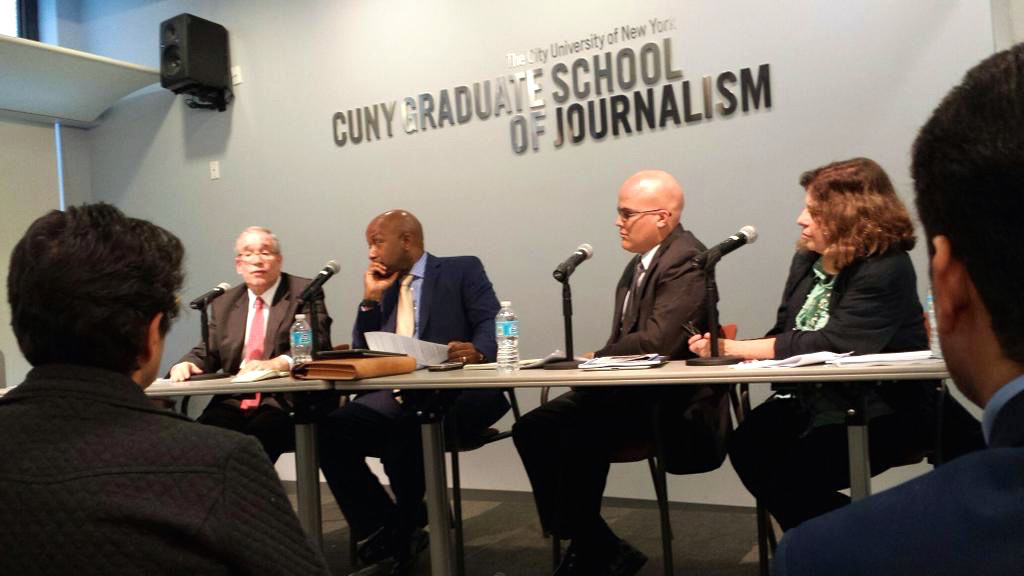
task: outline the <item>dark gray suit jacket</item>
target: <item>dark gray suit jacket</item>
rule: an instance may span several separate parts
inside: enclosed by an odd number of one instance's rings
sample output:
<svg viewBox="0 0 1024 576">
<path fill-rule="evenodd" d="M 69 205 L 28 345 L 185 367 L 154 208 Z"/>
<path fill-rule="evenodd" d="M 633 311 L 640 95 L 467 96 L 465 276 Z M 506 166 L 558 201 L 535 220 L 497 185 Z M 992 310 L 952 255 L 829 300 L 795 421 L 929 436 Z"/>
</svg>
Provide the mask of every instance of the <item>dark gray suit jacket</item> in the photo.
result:
<svg viewBox="0 0 1024 576">
<path fill-rule="evenodd" d="M 0 554 L 0 574 L 132 574 L 328 574 L 324 559 L 302 531 L 277 476 L 265 453 L 254 439 L 228 430 L 193 423 L 181 416 L 154 407 L 135 383 L 124 375 L 90 367 L 55 365 L 34 368 L 22 385 L 0 398 L 0 525 L 5 526 L 4 553 Z"/>
<path fill-rule="evenodd" d="M 204 353 L 201 341 L 178 362 L 193 362 L 207 373 L 222 371 L 231 374 L 237 373 L 242 360 L 248 305 L 248 294 L 245 283 L 230 289 L 212 303 L 209 322 L 210 342 L 209 354 Z M 290 352 L 289 332 L 296 313 L 301 313 L 299 295 L 311 280 L 282 273 L 280 282 L 273 297 L 267 323 L 263 358 L 268 359 Z M 317 350 L 323 351 L 331 348 L 330 328 L 332 321 L 321 301 L 318 302 Z"/>
<path fill-rule="evenodd" d="M 703 332 L 707 327 L 707 316 L 705 308 L 705 284 L 702 271 L 692 268 L 691 259 L 705 249 L 704 245 L 680 225 L 664 240 L 655 255 L 641 285 L 638 313 L 623 326 L 621 320 L 625 296 L 633 283 L 635 266 L 638 256 L 630 261 L 617 284 L 611 334 L 605 346 L 596 352 L 598 356 L 645 353 L 656 353 L 676 359 L 693 358 L 687 344 L 689 335 L 682 325 L 690 320 Z"/>
<path fill-rule="evenodd" d="M 687 343 L 690 336 L 683 324 L 691 321 L 702 333 L 708 329 L 708 311 L 705 302 L 705 274 L 692 266 L 692 258 L 706 249 L 702 243 L 680 225 L 663 241 L 646 272 L 639 291 L 639 304 L 635 317 L 621 321 L 625 297 L 633 283 L 637 256 L 628 264 L 617 286 L 611 336 L 604 347 L 595 352 L 596 356 L 648 353 L 656 353 L 676 359 L 693 358 Z M 585 394 L 618 395 L 617 400 L 642 405 L 652 401 L 657 403 L 660 439 L 664 450 L 664 462 L 668 471 L 679 474 L 705 472 L 720 466 L 726 454 L 727 433 L 732 429 L 726 385 L 682 386 L 583 390 Z M 712 305 L 718 305 L 716 293 Z"/>
</svg>

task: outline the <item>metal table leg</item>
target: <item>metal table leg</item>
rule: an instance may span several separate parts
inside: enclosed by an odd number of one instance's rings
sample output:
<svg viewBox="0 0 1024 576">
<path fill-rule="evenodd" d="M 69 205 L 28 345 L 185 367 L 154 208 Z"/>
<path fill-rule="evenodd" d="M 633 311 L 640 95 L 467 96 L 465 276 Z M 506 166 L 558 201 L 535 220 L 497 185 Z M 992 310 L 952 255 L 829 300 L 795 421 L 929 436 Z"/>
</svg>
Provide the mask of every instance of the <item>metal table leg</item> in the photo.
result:
<svg viewBox="0 0 1024 576">
<path fill-rule="evenodd" d="M 298 516 L 301 526 L 312 539 L 316 545 L 322 548 L 322 528 L 318 465 L 318 458 L 315 423 L 307 422 L 297 422 L 295 426 L 296 444 L 295 460 L 296 466 L 298 510 Z"/>
<path fill-rule="evenodd" d="M 848 409 L 846 421 L 848 436 L 848 451 L 850 478 L 851 499 L 855 501 L 865 498 L 871 494 L 871 476 L 869 454 L 868 431 L 865 402 L 859 409 Z"/>
<path fill-rule="evenodd" d="M 450 576 L 452 572 L 452 562 L 451 553 L 452 547 L 449 516 L 449 509 L 444 454 L 443 429 L 440 420 L 421 424 L 428 517 L 430 532 L 431 575 L 436 576 Z"/>
</svg>

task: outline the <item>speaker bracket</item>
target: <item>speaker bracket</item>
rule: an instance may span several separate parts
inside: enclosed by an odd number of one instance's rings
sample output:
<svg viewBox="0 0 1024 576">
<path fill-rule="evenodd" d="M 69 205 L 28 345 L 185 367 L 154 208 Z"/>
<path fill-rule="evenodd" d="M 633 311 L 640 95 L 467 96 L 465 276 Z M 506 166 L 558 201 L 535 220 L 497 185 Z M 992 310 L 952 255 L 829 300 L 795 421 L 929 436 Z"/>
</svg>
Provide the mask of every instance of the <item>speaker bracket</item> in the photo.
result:
<svg viewBox="0 0 1024 576">
<path fill-rule="evenodd" d="M 233 99 L 233 91 L 229 88 L 224 89 L 201 87 L 195 87 L 184 92 L 191 96 L 184 101 L 189 108 L 198 109 L 216 110 L 222 112 L 226 110 L 227 106 Z"/>
</svg>

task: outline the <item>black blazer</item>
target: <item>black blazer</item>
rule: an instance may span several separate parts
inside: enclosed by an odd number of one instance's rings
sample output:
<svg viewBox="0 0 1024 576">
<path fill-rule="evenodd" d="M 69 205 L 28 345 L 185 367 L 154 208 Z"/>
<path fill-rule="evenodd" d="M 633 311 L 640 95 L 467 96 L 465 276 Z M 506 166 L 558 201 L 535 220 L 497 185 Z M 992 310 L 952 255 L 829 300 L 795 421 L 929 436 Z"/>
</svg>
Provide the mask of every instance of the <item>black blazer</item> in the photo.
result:
<svg viewBox="0 0 1024 576">
<path fill-rule="evenodd" d="M 201 341 L 189 352 L 182 357 L 178 362 L 192 362 L 209 374 L 221 370 L 230 374 L 237 373 L 242 360 L 248 307 L 248 292 L 245 283 L 230 289 L 212 303 L 209 322 L 210 344 L 209 355 L 205 354 Z M 264 350 L 264 359 L 270 359 L 290 352 L 289 332 L 296 313 L 301 313 L 299 295 L 311 280 L 282 273 L 278 287 L 273 297 L 268 317 Z M 316 329 L 317 351 L 331 350 L 331 319 L 322 301 L 317 301 L 318 325 Z"/>
<path fill-rule="evenodd" d="M 644 353 L 658 353 L 676 359 L 693 358 L 687 344 L 689 335 L 682 325 L 690 320 L 702 331 L 707 330 L 707 312 L 705 308 L 705 284 L 702 272 L 692 267 L 691 259 L 706 248 L 691 232 L 685 230 L 679 224 L 662 243 L 645 275 L 640 291 L 639 309 L 635 319 L 629 326 L 623 326 L 621 321 L 624 299 L 632 284 L 635 268 L 639 255 L 628 263 L 617 285 L 611 335 L 604 347 L 595 352 L 596 356 Z"/>
<path fill-rule="evenodd" d="M 1020 574 L 1024 550 L 1024 437 L 1024 394 L 1018 394 L 1007 403 L 997 415 L 990 440 L 990 447 L 958 458 L 924 475 L 876 495 L 806 522 L 786 533 L 778 548 L 775 567 L 779 576 L 855 575 L 894 576 L 925 574 L 932 576 L 962 576 L 980 574 L 996 576 Z"/>
<path fill-rule="evenodd" d="M 775 357 L 782 359 L 797 354 L 824 351 L 866 354 L 923 350 L 928 348 L 923 311 L 917 296 L 916 274 L 909 256 L 904 250 L 892 249 L 883 254 L 859 260 L 842 269 L 836 278 L 829 304 L 830 318 L 825 327 L 816 331 L 794 331 L 796 317 L 813 285 L 813 264 L 820 256 L 815 252 L 800 251 L 794 255 L 775 324 L 767 335 L 775 337 Z M 930 420 L 934 417 L 934 381 L 922 381 L 917 383 L 901 382 L 883 384 L 879 389 L 880 396 L 894 409 L 918 413 Z M 812 387 L 804 386 L 802 390 L 809 391 Z"/>
<path fill-rule="evenodd" d="M 5 526 L 5 553 L 0 554 L 0 574 L 22 575 L 43 574 L 209 574 L 329 574 L 321 554 L 302 531 L 272 465 L 256 439 L 223 429 L 196 424 L 177 414 L 155 408 L 133 381 L 121 374 L 84 366 L 53 365 L 34 368 L 24 383 L 0 399 L 0 525 Z"/>
<path fill-rule="evenodd" d="M 629 262 L 617 286 L 611 336 L 603 348 L 595 352 L 596 356 L 646 353 L 658 353 L 676 359 L 693 358 L 687 344 L 689 334 L 683 326 L 686 321 L 693 322 L 703 333 L 708 327 L 704 274 L 692 266 L 691 259 L 706 248 L 691 232 L 678 225 L 663 242 L 652 260 L 640 289 L 637 317 L 623 323 L 621 319 L 624 299 L 631 286 L 638 256 Z M 655 431 L 663 444 L 665 469 L 676 474 L 705 472 L 719 467 L 727 452 L 727 434 L 732 428 L 727 395 L 729 385 L 584 389 L 585 394 L 618 394 L 622 402 L 630 402 L 640 397 L 657 398 L 658 427 Z"/>
<path fill-rule="evenodd" d="M 830 319 L 825 327 L 817 331 L 794 331 L 796 317 L 813 285 L 813 264 L 819 257 L 818 253 L 801 251 L 794 254 L 775 325 L 767 334 L 775 337 L 775 357 L 783 358 L 802 353 L 825 351 L 865 354 L 922 350 L 928 347 L 922 308 L 918 299 L 915 272 L 909 256 L 904 250 L 893 249 L 883 254 L 856 261 L 839 272 L 829 304 Z"/>
</svg>

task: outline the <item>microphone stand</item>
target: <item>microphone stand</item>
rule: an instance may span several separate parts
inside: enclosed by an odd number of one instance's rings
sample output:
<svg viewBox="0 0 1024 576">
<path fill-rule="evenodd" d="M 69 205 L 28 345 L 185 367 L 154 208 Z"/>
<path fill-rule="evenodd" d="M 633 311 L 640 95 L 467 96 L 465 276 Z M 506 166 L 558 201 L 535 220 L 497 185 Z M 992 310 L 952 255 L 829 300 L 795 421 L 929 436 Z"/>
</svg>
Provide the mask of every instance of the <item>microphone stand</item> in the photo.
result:
<svg viewBox="0 0 1024 576">
<path fill-rule="evenodd" d="M 324 294 L 323 289 L 319 288 L 305 296 L 304 303 L 307 308 L 307 317 L 310 323 L 311 339 L 310 356 L 313 360 L 317 360 L 317 337 L 318 315 L 316 302 L 324 300 Z"/>
<path fill-rule="evenodd" d="M 563 288 L 562 292 L 564 325 L 566 352 L 566 358 L 547 363 L 543 367 L 544 369 L 557 370 L 574 369 L 578 368 L 578 362 L 575 360 L 573 346 L 572 307 L 572 299 L 570 285 L 567 278 L 561 282 Z"/>
<path fill-rule="evenodd" d="M 190 304 L 190 307 L 200 312 L 201 332 L 201 337 L 203 349 L 203 358 L 208 360 L 210 352 L 209 338 L 209 323 L 208 316 L 209 300 L 204 299 L 199 304 Z M 197 381 L 218 379 L 226 376 L 223 372 L 218 372 L 198 374 L 189 376 L 189 381 Z M 182 401 L 182 412 L 187 414 L 187 409 L 189 397 L 185 396 Z"/>
<path fill-rule="evenodd" d="M 716 302 L 717 288 L 715 276 L 715 268 L 722 255 L 713 252 L 703 264 L 694 263 L 695 267 L 701 268 L 705 278 L 705 306 L 708 318 L 708 328 L 710 335 L 710 358 L 695 358 L 687 360 L 686 364 L 692 366 L 713 366 L 737 364 L 742 361 L 743 357 L 733 356 L 719 356 L 719 325 Z"/>
<path fill-rule="evenodd" d="M 208 307 L 204 301 L 204 304 L 200 307 L 201 335 L 203 347 L 204 358 L 209 358 L 209 330 L 208 311 Z"/>
</svg>

